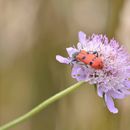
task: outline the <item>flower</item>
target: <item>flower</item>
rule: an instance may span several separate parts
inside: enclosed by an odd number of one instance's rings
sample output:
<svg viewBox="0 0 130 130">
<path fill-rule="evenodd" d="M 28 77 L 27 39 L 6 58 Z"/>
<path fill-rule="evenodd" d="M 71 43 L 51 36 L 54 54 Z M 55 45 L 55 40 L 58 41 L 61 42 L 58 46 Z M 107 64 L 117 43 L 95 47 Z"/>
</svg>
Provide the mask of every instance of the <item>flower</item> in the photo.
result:
<svg viewBox="0 0 130 130">
<path fill-rule="evenodd" d="M 113 39 L 109 40 L 108 39 L 105 35 L 97 35 L 93 34 L 91 37 L 87 37 L 85 33 L 81 32 L 79 32 L 79 41 L 77 45 L 77 47 L 73 46 L 66 49 L 68 53 L 69 57 L 67 58 L 57 55 L 56 58 L 60 63 L 68 64 L 72 66 L 72 77 L 76 79 L 78 81 L 85 81 L 89 83 L 97 86 L 97 92 L 98 96 L 103 97 L 105 101 L 106 105 L 110 112 L 114 113 L 118 113 L 118 109 L 116 108 L 114 104 L 113 99 L 121 99 L 125 97 L 130 94 L 130 83 L 129 79 L 130 75 L 130 57 L 124 47 L 120 45 L 117 41 Z M 86 51 L 86 57 L 83 58 L 85 58 L 91 54 L 91 57 L 87 57 L 90 59 L 93 55 L 96 58 L 91 60 L 97 64 L 98 62 L 95 59 L 101 58 L 100 62 L 104 63 L 103 64 L 102 68 L 100 68 L 92 67 L 92 65 L 84 61 L 77 59 L 77 55 L 81 54 L 82 50 Z M 98 56 L 95 56 L 95 55 L 94 51 L 95 52 L 97 52 Z"/>
</svg>

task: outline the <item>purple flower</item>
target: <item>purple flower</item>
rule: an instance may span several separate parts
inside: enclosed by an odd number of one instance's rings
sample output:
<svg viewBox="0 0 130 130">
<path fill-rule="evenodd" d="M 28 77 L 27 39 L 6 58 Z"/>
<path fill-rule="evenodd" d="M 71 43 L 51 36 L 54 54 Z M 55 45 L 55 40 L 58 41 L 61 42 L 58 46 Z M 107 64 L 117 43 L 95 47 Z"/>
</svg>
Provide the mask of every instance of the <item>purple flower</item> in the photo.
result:
<svg viewBox="0 0 130 130">
<path fill-rule="evenodd" d="M 113 39 L 109 41 L 107 37 L 103 35 L 97 35 L 93 34 L 90 38 L 85 36 L 87 35 L 82 32 L 79 32 L 79 43 L 78 41 L 77 47 L 71 47 L 67 48 L 67 50 L 69 57 L 67 58 L 57 55 L 56 58 L 60 63 L 68 64 L 72 66 L 72 74 L 71 72 L 72 77 L 76 79 L 78 81 L 85 81 L 91 84 L 93 84 L 97 86 L 97 93 L 99 96 L 104 98 L 106 105 L 110 112 L 114 113 L 118 113 L 118 109 L 116 108 L 114 104 L 113 99 L 121 99 L 130 94 L 130 83 L 129 79 L 130 75 L 130 57 L 128 53 L 126 51 L 123 46 L 119 45 L 119 43 Z M 98 55 L 99 56 L 96 56 L 101 58 L 103 63 L 103 67 L 100 69 L 96 69 L 90 64 L 88 64 L 77 59 L 76 57 L 83 49 L 87 52 L 92 53 L 93 56 L 95 51 L 96 51 Z M 93 62 L 95 62 L 94 59 Z"/>
</svg>

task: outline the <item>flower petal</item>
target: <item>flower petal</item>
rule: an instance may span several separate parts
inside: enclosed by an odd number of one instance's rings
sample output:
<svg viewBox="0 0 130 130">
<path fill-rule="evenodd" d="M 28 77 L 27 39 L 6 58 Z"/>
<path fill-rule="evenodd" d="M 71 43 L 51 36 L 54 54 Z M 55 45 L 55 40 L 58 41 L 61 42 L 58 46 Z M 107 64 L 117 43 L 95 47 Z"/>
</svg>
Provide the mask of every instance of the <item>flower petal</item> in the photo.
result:
<svg viewBox="0 0 130 130">
<path fill-rule="evenodd" d="M 78 50 L 79 50 L 83 49 L 82 44 L 79 42 L 77 45 Z"/>
<path fill-rule="evenodd" d="M 79 41 L 82 45 L 83 44 L 86 42 L 86 34 L 84 32 L 80 31 L 78 35 L 79 39 Z"/>
<path fill-rule="evenodd" d="M 72 69 L 72 74 L 71 72 L 72 77 L 77 79 L 77 81 L 81 81 L 86 80 L 87 76 L 86 70 L 85 67 L 78 65 L 75 64 Z"/>
<path fill-rule="evenodd" d="M 130 95 L 130 91 L 125 88 L 123 88 L 121 89 L 122 93 L 124 93 L 126 95 Z"/>
<path fill-rule="evenodd" d="M 56 60 L 60 62 L 60 63 L 69 64 L 70 62 L 70 60 L 66 58 L 59 55 L 56 55 Z"/>
<path fill-rule="evenodd" d="M 70 48 L 66 48 L 66 49 L 68 53 L 69 57 L 72 57 L 74 53 L 78 52 L 78 50 L 72 47 L 68 47 Z"/>
<path fill-rule="evenodd" d="M 103 97 L 103 92 L 101 87 L 99 86 L 97 86 L 97 92 L 98 96 Z"/>
<path fill-rule="evenodd" d="M 130 88 L 130 81 L 126 80 L 125 83 L 126 87 Z"/>
<path fill-rule="evenodd" d="M 108 108 L 110 112 L 114 113 L 118 113 L 118 109 L 114 106 L 114 103 L 112 97 L 108 94 L 110 93 L 106 93 L 105 96 L 105 100 L 107 107 Z"/>
<path fill-rule="evenodd" d="M 123 99 L 125 96 L 125 94 L 117 91 L 111 91 L 111 96 L 115 99 Z"/>
<path fill-rule="evenodd" d="M 72 70 L 71 74 L 72 78 L 76 78 L 77 73 L 77 69 L 80 68 L 76 65 L 74 65 L 72 69 Z"/>
</svg>

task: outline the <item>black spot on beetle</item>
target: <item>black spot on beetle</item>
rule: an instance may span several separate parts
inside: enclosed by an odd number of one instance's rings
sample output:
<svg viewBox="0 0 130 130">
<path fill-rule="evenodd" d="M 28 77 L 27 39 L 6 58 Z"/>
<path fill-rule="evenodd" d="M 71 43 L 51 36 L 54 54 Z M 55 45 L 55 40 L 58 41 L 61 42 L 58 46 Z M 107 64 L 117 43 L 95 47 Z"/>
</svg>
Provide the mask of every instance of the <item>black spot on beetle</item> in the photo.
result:
<svg viewBox="0 0 130 130">
<path fill-rule="evenodd" d="M 92 65 L 93 63 L 94 62 L 90 62 L 89 65 Z"/>
<path fill-rule="evenodd" d="M 83 56 L 82 58 L 83 60 L 86 59 L 86 56 Z"/>
</svg>

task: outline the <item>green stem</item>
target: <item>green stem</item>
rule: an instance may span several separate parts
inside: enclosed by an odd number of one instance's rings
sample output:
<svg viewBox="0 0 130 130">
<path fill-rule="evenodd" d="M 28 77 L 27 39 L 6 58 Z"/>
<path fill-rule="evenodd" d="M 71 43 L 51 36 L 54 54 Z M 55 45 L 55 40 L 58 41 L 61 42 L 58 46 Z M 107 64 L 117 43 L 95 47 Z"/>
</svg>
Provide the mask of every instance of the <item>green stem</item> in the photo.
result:
<svg viewBox="0 0 130 130">
<path fill-rule="evenodd" d="M 18 124 L 19 124 L 35 115 L 39 112 L 41 111 L 54 102 L 63 97 L 71 92 L 72 92 L 76 89 L 80 87 L 81 85 L 85 83 L 86 82 L 80 81 L 82 82 L 79 82 L 62 91 L 56 94 L 48 99 L 44 101 L 40 104 L 25 114 L 8 123 L 0 127 L 0 130 L 6 130 Z"/>
</svg>

